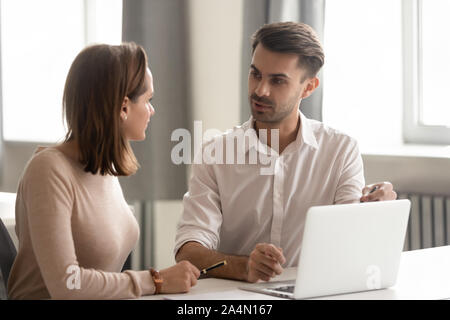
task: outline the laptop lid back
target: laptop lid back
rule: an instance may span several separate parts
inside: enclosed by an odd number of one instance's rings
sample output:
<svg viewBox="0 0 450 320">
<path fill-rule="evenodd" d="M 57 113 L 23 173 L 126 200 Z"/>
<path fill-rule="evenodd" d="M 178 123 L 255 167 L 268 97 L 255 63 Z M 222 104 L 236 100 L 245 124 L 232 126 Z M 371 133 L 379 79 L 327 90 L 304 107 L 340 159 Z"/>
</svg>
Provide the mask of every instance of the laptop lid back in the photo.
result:
<svg viewBox="0 0 450 320">
<path fill-rule="evenodd" d="M 410 208 L 410 200 L 397 200 L 390 201 L 311 207 L 307 213 L 294 295 L 295 298 L 303 298 L 379 289 L 389 287 L 395 284 L 408 223 Z"/>
</svg>

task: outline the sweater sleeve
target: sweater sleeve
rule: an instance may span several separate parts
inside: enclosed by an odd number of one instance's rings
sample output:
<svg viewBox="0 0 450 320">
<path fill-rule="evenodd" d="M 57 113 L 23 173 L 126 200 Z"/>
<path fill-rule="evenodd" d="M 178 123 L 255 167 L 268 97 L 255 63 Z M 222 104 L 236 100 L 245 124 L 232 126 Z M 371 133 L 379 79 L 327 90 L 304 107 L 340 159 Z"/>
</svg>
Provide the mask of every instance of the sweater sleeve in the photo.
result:
<svg viewBox="0 0 450 320">
<path fill-rule="evenodd" d="M 29 230 L 34 254 L 46 286 L 52 299 L 112 299 L 133 298 L 154 293 L 155 287 L 149 271 L 106 272 L 98 269 L 85 268 L 78 263 L 76 250 L 72 234 L 71 220 L 74 203 L 74 193 L 70 173 L 64 166 L 52 157 L 45 155 L 37 155 L 30 163 L 22 179 L 22 195 L 28 215 Z"/>
</svg>

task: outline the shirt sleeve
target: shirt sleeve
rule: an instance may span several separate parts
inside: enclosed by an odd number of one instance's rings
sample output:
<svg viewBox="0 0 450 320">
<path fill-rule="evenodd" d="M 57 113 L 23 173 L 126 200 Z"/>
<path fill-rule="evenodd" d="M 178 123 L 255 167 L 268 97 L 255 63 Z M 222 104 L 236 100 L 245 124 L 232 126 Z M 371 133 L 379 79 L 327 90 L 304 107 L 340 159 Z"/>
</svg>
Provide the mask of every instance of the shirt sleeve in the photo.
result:
<svg viewBox="0 0 450 320">
<path fill-rule="evenodd" d="M 338 185 L 336 190 L 334 204 L 353 203 L 359 202 L 365 182 L 364 180 L 363 163 L 357 142 L 351 138 L 343 157 L 342 168 L 340 176 L 338 180 Z"/>
<path fill-rule="evenodd" d="M 192 176 L 190 180 L 188 192 L 184 195 L 183 202 L 183 211 L 182 216 L 177 226 L 177 232 L 175 242 L 174 254 L 176 255 L 181 246 L 187 242 L 191 241 L 195 241 L 200 243 L 208 249 L 217 250 L 220 240 L 220 230 L 222 223 L 222 214 L 219 190 L 212 165 L 204 164 L 192 164 Z"/>
<path fill-rule="evenodd" d="M 44 282 L 52 299 L 111 299 L 134 298 L 147 294 L 153 294 L 155 290 L 149 271 L 106 272 L 101 270 L 79 266 L 72 233 L 71 219 L 74 200 L 74 194 L 70 177 L 67 168 L 60 168 L 60 164 L 48 156 L 37 159 L 33 159 L 29 165 L 22 181 L 22 194 L 28 215 L 29 230 L 34 253 Z"/>
</svg>

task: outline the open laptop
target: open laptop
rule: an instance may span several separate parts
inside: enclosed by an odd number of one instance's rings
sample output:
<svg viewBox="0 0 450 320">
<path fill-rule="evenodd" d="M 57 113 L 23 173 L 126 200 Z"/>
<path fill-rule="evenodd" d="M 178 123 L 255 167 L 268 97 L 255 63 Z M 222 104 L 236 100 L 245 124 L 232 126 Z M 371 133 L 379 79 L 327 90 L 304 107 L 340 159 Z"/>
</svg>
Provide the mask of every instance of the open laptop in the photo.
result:
<svg viewBox="0 0 450 320">
<path fill-rule="evenodd" d="M 307 213 L 301 251 L 299 259 L 296 280 L 273 282 L 264 282 L 242 286 L 240 289 L 263 293 L 286 298 L 298 299 L 340 294 L 387 288 L 395 284 L 407 229 L 410 207 L 410 200 L 399 200 L 311 207 Z"/>
</svg>

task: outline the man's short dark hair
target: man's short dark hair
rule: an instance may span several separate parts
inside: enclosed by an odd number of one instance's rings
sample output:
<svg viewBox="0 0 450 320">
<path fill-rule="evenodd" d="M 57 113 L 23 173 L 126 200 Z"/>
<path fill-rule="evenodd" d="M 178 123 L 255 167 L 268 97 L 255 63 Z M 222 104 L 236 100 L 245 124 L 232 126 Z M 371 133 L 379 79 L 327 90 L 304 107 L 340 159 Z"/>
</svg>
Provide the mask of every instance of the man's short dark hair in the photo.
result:
<svg viewBox="0 0 450 320">
<path fill-rule="evenodd" d="M 324 63 L 324 54 L 322 46 L 315 31 L 308 25 L 303 23 L 289 22 L 279 22 L 277 23 L 267 24 L 263 26 L 252 35 L 252 53 L 254 53 L 256 46 L 260 43 L 268 50 L 281 53 L 290 53 L 297 54 L 299 58 L 299 65 L 307 70 L 306 77 L 310 78 L 316 76 Z"/>
</svg>

